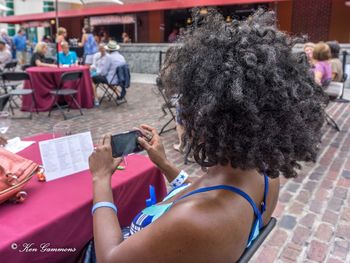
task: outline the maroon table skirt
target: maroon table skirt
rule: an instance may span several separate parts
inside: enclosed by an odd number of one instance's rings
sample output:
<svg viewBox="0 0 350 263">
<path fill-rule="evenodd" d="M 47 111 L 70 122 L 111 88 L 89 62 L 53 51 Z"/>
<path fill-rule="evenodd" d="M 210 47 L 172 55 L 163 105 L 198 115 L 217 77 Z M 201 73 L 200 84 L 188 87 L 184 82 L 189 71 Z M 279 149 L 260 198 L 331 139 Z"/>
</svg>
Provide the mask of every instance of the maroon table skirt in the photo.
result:
<svg viewBox="0 0 350 263">
<path fill-rule="evenodd" d="M 53 68 L 45 67 L 32 67 L 27 69 L 26 72 L 30 75 L 33 88 L 37 105 L 39 111 L 49 111 L 54 103 L 54 98 L 49 92 L 59 86 L 60 80 L 61 75 L 66 72 L 79 71 L 83 71 L 83 77 L 80 82 L 77 88 L 76 85 L 77 82 L 67 82 L 63 88 L 77 89 L 78 93 L 74 96 L 82 108 L 93 108 L 93 96 L 92 83 L 90 75 L 89 67 L 85 66 L 76 66 L 74 67 Z M 32 101 L 32 96 L 23 96 L 22 101 L 22 111 L 29 111 Z M 30 84 L 26 81 L 24 84 L 24 88 L 30 88 Z M 66 102 L 70 102 L 69 97 Z M 34 107 L 31 111 L 35 111 Z"/>
<path fill-rule="evenodd" d="M 4 203 L 0 205 L 0 262 L 36 262 L 65 263 L 76 262 L 82 249 L 92 237 L 92 218 L 91 214 L 92 200 L 92 181 L 90 172 L 86 170 L 73 175 L 61 178 L 53 181 L 40 183 L 34 176 L 24 188 L 28 195 L 26 200 L 21 204 Z M 118 209 L 118 216 L 120 223 L 124 227 L 130 225 L 131 220 L 145 207 L 147 198 L 149 198 L 149 185 L 155 186 L 158 202 L 166 195 L 166 188 L 163 175 L 146 156 L 133 155 L 128 158 L 128 163 L 125 170 L 116 172 L 112 178 L 113 195 Z M 18 154 L 41 164 L 41 160 L 38 143 L 35 143 Z M 70 248 L 75 251 L 41 251 L 40 245 L 45 247 L 48 243 L 50 248 Z M 51 133 L 32 137 L 26 140 L 41 141 L 52 138 Z M 30 245 L 31 250 L 25 248 Z"/>
</svg>

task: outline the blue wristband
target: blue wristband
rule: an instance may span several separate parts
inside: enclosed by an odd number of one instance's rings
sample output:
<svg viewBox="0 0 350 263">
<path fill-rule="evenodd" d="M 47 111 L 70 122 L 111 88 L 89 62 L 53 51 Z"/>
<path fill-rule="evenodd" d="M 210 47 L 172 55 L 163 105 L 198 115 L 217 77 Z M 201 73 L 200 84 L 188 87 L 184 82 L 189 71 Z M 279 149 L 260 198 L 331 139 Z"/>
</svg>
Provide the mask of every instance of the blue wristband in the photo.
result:
<svg viewBox="0 0 350 263">
<path fill-rule="evenodd" d="M 117 214 L 117 208 L 113 203 L 109 202 L 98 202 L 94 204 L 91 211 L 92 215 L 93 215 L 95 211 L 99 208 L 103 207 L 107 207 L 113 209 Z"/>
</svg>

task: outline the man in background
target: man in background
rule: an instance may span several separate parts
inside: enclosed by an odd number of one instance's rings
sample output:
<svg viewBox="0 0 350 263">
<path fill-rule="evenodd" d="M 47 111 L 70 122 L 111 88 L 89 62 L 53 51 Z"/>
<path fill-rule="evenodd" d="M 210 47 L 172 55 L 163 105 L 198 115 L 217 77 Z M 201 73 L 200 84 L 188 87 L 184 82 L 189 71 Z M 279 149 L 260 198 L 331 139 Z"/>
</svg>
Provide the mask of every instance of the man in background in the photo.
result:
<svg viewBox="0 0 350 263">
<path fill-rule="evenodd" d="M 26 48 L 27 40 L 24 32 L 23 29 L 19 29 L 17 33 L 13 38 L 14 50 L 15 48 L 16 53 L 16 57 L 20 64 L 22 65 L 26 63 Z"/>
</svg>

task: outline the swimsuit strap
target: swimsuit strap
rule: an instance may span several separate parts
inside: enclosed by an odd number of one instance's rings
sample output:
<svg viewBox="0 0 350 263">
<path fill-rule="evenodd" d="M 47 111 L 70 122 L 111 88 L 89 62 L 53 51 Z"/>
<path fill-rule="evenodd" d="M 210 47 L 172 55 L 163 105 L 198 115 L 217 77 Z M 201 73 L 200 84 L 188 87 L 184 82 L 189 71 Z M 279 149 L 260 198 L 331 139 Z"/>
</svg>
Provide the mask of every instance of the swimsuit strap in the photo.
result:
<svg viewBox="0 0 350 263">
<path fill-rule="evenodd" d="M 268 193 L 269 188 L 269 184 L 267 175 L 264 172 L 264 194 L 263 201 L 261 205 L 261 216 L 266 210 L 266 201 Z"/>
<path fill-rule="evenodd" d="M 259 222 L 259 228 L 263 228 L 263 223 L 261 214 L 259 210 L 254 202 L 249 195 L 244 192 L 241 190 L 235 187 L 226 185 L 215 185 L 217 186 L 199 188 L 199 189 L 190 192 L 179 198 L 173 202 L 173 204 L 189 196 L 200 193 L 216 190 L 226 190 L 238 194 L 247 200 L 252 207 L 253 210 L 255 215 Z M 266 187 L 266 183 L 265 185 L 265 189 L 267 192 Z"/>
</svg>

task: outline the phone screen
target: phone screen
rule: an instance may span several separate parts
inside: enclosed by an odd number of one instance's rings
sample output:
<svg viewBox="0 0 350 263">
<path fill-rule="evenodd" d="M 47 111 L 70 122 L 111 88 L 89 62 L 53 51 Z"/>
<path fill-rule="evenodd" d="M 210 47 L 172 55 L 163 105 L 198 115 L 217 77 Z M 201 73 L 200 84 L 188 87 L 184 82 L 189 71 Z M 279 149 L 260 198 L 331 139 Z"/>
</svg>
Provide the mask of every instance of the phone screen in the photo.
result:
<svg viewBox="0 0 350 263">
<path fill-rule="evenodd" d="M 138 145 L 137 138 L 143 135 L 141 133 L 140 131 L 131 131 L 129 132 L 113 135 L 111 138 L 112 154 L 114 158 L 128 155 L 129 154 L 139 152 L 143 150 L 139 144 Z"/>
</svg>

